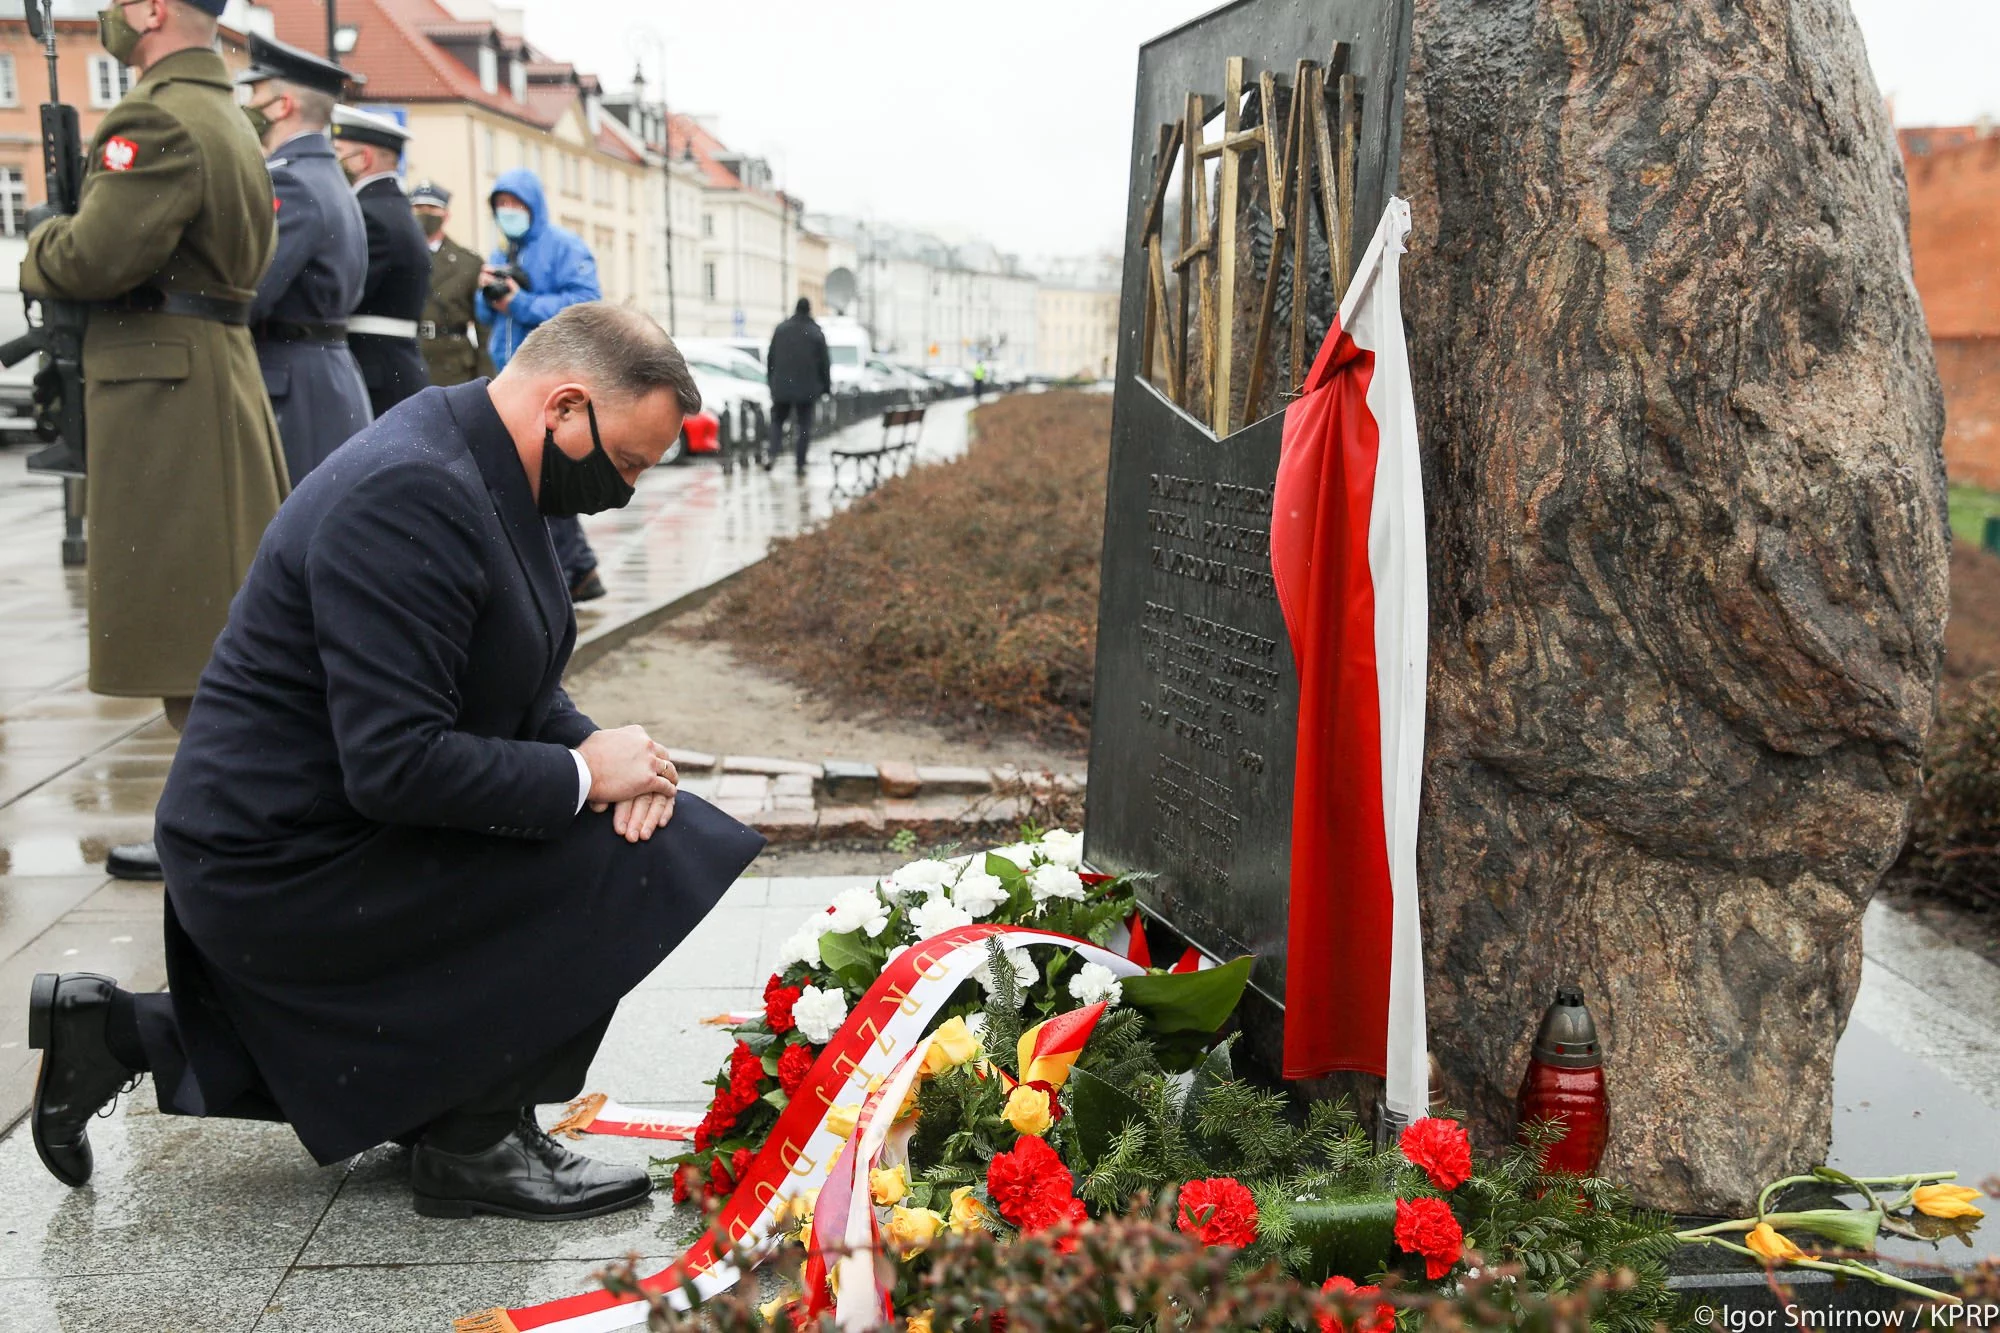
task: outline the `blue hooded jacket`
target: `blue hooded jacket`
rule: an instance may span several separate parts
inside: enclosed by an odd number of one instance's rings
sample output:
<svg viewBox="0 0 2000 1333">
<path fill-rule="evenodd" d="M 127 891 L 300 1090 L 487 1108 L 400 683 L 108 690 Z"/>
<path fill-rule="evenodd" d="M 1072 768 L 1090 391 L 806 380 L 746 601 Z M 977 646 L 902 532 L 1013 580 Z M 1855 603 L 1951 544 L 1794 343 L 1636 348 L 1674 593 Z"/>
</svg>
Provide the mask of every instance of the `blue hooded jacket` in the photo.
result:
<svg viewBox="0 0 2000 1333">
<path fill-rule="evenodd" d="M 477 301 L 477 318 L 491 325 L 490 353 L 496 370 L 502 369 L 531 330 L 569 305 L 602 299 L 595 261 L 583 239 L 549 221 L 543 186 L 533 171 L 514 168 L 498 177 L 489 200 L 504 192 L 518 197 L 530 211 L 530 226 L 521 238 L 494 251 L 490 262 L 497 266 L 513 262 L 527 273 L 532 286 L 518 294 L 504 313 L 493 310 L 482 294 Z"/>
</svg>

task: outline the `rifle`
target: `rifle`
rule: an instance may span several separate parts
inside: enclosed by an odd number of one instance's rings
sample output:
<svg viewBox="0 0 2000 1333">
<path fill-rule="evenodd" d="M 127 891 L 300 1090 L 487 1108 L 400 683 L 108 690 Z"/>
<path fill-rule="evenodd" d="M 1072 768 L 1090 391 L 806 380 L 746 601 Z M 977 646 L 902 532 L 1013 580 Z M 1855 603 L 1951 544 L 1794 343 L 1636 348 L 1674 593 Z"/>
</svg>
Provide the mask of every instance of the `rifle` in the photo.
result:
<svg viewBox="0 0 2000 1333">
<path fill-rule="evenodd" d="M 29 331 L 0 347 L 0 365 L 12 366 L 34 352 L 43 358 L 36 379 L 36 431 L 49 444 L 27 458 L 27 470 L 79 478 L 85 475 L 85 431 L 81 347 L 89 307 L 82 302 L 25 297 Z M 83 151 L 76 108 L 61 102 L 58 86 L 57 37 L 51 0 L 25 0 L 24 11 L 31 36 L 43 44 L 48 68 L 49 100 L 39 106 L 49 213 L 68 215 L 77 212 L 84 169 Z"/>
</svg>

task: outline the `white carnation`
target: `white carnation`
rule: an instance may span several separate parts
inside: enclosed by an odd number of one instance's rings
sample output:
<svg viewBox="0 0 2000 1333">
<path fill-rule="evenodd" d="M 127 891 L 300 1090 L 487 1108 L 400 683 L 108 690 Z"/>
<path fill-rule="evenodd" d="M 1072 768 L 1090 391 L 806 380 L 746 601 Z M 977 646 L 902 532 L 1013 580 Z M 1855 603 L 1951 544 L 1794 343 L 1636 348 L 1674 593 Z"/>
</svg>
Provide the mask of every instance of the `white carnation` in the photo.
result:
<svg viewBox="0 0 2000 1333">
<path fill-rule="evenodd" d="M 898 944 L 889 950 L 885 960 L 885 966 L 893 964 L 900 955 L 906 952 L 911 946 L 904 944 Z"/>
<path fill-rule="evenodd" d="M 886 890 L 900 899 L 918 891 L 932 892 L 949 883 L 954 873 L 954 867 L 940 860 L 926 859 L 909 863 L 896 870 L 883 886 Z"/>
<path fill-rule="evenodd" d="M 999 877 L 968 867 L 951 890 L 951 900 L 976 919 L 986 916 L 1008 900 L 1008 892 Z"/>
<path fill-rule="evenodd" d="M 1052 899 L 1080 901 L 1088 897 L 1081 879 L 1074 870 L 1055 864 L 1044 864 L 1036 868 L 1028 877 L 1031 891 L 1037 903 L 1045 903 Z"/>
<path fill-rule="evenodd" d="M 825 989 L 806 985 L 793 1006 L 793 1015 L 799 1030 L 811 1044 L 824 1045 L 846 1020 L 848 1009 L 845 993 L 837 987 Z"/>
<path fill-rule="evenodd" d="M 873 885 L 847 890 L 836 897 L 823 927 L 826 932 L 843 934 L 861 929 L 870 939 L 879 936 L 887 924 L 889 909 Z"/>
<path fill-rule="evenodd" d="M 993 849 L 990 854 L 999 856 L 1025 871 L 1035 860 L 1035 848 L 1022 842 L 1007 846 Z"/>
<path fill-rule="evenodd" d="M 1118 1005 L 1122 998 L 1122 984 L 1112 970 L 1100 964 L 1087 961 L 1068 983 L 1069 994 L 1085 1006 L 1102 1001 L 1109 1007 Z"/>
<path fill-rule="evenodd" d="M 1044 833 L 1038 848 L 1048 860 L 1056 864 L 1074 869 L 1080 866 L 1082 861 L 1082 833 L 1058 829 Z"/>
<path fill-rule="evenodd" d="M 908 922 L 917 941 L 925 940 L 953 929 L 973 924 L 974 918 L 964 909 L 942 895 L 928 898 L 911 909 L 908 915 Z"/>
<path fill-rule="evenodd" d="M 819 949 L 819 939 L 823 929 L 820 918 L 816 918 L 790 935 L 781 947 L 777 970 L 782 973 L 794 963 L 800 963 L 816 968 L 822 965 Z"/>
<path fill-rule="evenodd" d="M 1035 984 L 1039 977 L 1037 968 L 1028 952 L 1025 948 L 1006 950 L 1005 959 L 1013 968 L 1017 988 L 1024 992 Z M 996 988 L 989 958 L 970 974 L 977 980 L 989 997 L 994 994 Z"/>
</svg>

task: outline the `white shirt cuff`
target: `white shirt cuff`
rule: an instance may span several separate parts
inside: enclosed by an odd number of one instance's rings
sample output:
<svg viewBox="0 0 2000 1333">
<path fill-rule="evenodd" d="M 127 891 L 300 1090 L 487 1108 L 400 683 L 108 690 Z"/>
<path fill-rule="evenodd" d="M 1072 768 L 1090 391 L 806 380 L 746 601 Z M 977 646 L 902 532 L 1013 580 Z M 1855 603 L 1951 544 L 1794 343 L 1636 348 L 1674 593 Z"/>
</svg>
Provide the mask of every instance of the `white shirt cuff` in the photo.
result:
<svg viewBox="0 0 2000 1333">
<path fill-rule="evenodd" d="M 575 761 L 578 773 L 578 792 L 576 811 L 580 813 L 587 801 L 592 782 L 592 776 L 586 760 L 579 751 L 573 748 L 570 752 Z"/>
</svg>

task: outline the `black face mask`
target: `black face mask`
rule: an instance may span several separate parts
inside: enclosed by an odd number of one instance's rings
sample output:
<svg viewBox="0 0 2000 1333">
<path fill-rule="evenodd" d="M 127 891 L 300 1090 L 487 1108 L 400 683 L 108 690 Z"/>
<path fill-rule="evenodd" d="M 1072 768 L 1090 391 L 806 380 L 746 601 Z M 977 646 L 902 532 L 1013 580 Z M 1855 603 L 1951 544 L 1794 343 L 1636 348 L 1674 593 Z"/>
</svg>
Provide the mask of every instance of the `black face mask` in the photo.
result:
<svg viewBox="0 0 2000 1333">
<path fill-rule="evenodd" d="M 636 489 L 625 481 L 603 448 L 594 414 L 594 406 L 587 401 L 586 408 L 593 444 L 592 452 L 580 460 L 572 459 L 557 447 L 552 429 L 546 430 L 538 500 L 539 511 L 546 516 L 575 516 L 624 507 L 632 497 Z"/>
</svg>

